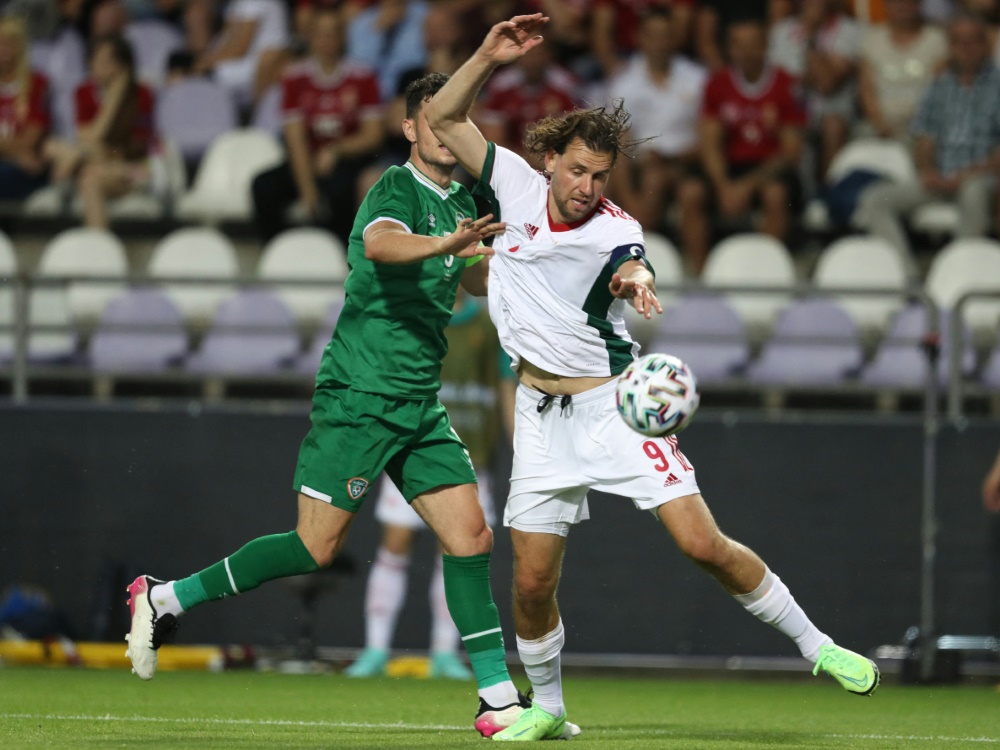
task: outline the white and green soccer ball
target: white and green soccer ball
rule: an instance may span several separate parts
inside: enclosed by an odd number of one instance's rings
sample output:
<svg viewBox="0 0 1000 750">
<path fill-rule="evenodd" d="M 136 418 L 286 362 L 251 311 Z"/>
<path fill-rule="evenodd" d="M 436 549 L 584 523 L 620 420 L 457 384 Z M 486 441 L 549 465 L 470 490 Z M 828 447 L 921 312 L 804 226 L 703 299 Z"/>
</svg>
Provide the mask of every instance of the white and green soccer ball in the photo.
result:
<svg viewBox="0 0 1000 750">
<path fill-rule="evenodd" d="M 676 357 L 660 353 L 652 353 L 635 360 L 619 377 L 616 394 L 618 410 L 624 420 L 631 428 L 644 435 L 655 437 L 663 437 L 679 433 L 689 424 L 699 406 L 700 396 L 696 378 L 687 365 Z"/>
</svg>

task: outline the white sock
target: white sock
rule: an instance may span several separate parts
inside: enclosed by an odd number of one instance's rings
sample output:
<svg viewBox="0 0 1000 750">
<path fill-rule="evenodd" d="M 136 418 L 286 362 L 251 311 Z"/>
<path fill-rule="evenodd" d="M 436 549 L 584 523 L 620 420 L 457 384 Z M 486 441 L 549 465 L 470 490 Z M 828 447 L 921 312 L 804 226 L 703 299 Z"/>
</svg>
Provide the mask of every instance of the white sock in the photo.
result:
<svg viewBox="0 0 1000 750">
<path fill-rule="evenodd" d="M 429 597 L 432 616 L 431 639 L 431 649 L 432 653 L 446 652 L 453 653 L 457 651 L 460 635 L 449 611 L 446 599 L 442 556 L 439 552 L 436 557 L 435 565 L 430 582 Z"/>
<path fill-rule="evenodd" d="M 150 598 L 156 611 L 159 616 L 166 614 L 172 614 L 179 618 L 184 612 L 174 591 L 174 582 L 171 581 L 166 583 L 153 586 L 150 590 Z"/>
<path fill-rule="evenodd" d="M 781 579 L 766 568 L 763 580 L 755 590 L 745 595 L 734 595 L 735 599 L 749 612 L 762 621 L 771 625 L 794 640 L 804 657 L 811 662 L 816 662 L 820 647 L 833 641 L 813 624 L 798 605 Z"/>
<path fill-rule="evenodd" d="M 560 654 L 565 642 L 565 632 L 561 618 L 556 629 L 536 640 L 527 640 L 517 637 L 518 652 L 526 673 L 534 690 L 533 704 L 538 706 L 553 716 L 560 716 L 565 710 L 561 682 Z"/>
<path fill-rule="evenodd" d="M 410 559 L 409 555 L 397 555 L 381 547 L 377 551 L 375 561 L 372 566 L 367 584 L 365 608 L 366 620 L 366 647 L 386 650 L 390 647 L 399 612 L 404 602 L 407 588 Z"/>
<path fill-rule="evenodd" d="M 508 680 L 507 681 L 486 687 L 478 689 L 478 694 L 490 707 L 498 709 L 506 707 L 518 702 L 518 697 L 517 690 L 512 681 Z"/>
</svg>

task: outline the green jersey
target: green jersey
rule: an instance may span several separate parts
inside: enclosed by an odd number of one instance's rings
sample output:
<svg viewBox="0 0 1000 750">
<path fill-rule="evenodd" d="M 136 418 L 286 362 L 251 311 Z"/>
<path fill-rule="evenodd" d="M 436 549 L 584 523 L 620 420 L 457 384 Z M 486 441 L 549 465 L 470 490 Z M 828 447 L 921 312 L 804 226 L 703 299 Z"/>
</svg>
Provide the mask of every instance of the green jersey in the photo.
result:
<svg viewBox="0 0 1000 750">
<path fill-rule="evenodd" d="M 448 190 L 441 188 L 408 162 L 402 167 L 390 167 L 367 195 L 356 216 L 348 246 L 349 273 L 345 285 L 345 303 L 331 341 L 324 353 L 317 376 L 317 384 L 340 383 L 354 390 L 403 399 L 424 399 L 433 397 L 440 388 L 440 368 L 448 347 L 444 331 L 450 320 L 458 286 L 466 261 L 447 254 L 411 264 L 383 264 L 365 258 L 363 234 L 370 225 L 383 220 L 399 224 L 414 235 L 441 236 L 454 232 L 460 219 L 476 217 L 474 201 L 465 187 L 453 182 Z"/>
</svg>

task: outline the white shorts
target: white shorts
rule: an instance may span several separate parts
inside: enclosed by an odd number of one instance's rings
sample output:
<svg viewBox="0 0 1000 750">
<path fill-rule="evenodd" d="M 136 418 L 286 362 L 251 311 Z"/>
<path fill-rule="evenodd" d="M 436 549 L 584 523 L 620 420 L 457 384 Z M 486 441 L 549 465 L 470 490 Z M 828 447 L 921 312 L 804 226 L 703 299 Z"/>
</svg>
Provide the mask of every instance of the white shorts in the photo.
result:
<svg viewBox="0 0 1000 750">
<path fill-rule="evenodd" d="M 644 436 L 628 427 L 617 411 L 615 396 L 617 380 L 612 381 L 573 397 L 568 406 L 561 408 L 561 396 L 555 396 L 541 414 L 537 409 L 545 395 L 522 385 L 517 388 L 513 464 L 510 492 L 504 515 L 504 525 L 523 531 L 567 535 L 570 526 L 588 518 L 587 492 L 591 489 L 632 498 L 636 508 L 652 511 L 673 499 L 699 493 L 693 468 L 679 449 L 676 437 L 652 438 Z"/>
<path fill-rule="evenodd" d="M 388 475 L 383 474 L 376 499 L 375 518 L 384 525 L 390 525 L 419 530 L 427 528 L 426 524 L 405 500 Z M 494 502 L 492 496 L 492 479 L 487 471 L 477 471 L 478 495 L 488 525 L 493 526 L 495 522 Z"/>
</svg>

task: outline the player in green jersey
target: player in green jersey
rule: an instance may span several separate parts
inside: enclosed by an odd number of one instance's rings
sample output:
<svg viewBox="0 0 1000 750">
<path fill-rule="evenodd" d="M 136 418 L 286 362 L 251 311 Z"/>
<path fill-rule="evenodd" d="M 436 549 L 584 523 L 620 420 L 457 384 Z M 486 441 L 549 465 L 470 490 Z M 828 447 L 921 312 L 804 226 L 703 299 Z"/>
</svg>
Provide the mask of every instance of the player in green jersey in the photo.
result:
<svg viewBox="0 0 1000 750">
<path fill-rule="evenodd" d="M 447 603 L 468 652 L 479 687 L 480 706 L 474 725 L 486 737 L 511 724 L 528 704 L 509 680 L 498 613 L 490 591 L 489 565 L 492 537 L 477 497 L 476 476 L 466 450 L 438 399 L 440 364 L 447 350 L 445 335 L 459 283 L 473 294 L 486 294 L 487 260 L 466 264 L 493 253 L 481 241 L 505 229 L 489 215 L 476 220 L 474 204 L 467 190 L 450 179 L 456 160 L 429 131 L 423 106 L 445 84 L 447 76 L 432 73 L 410 85 L 402 129 L 412 146 L 406 165 L 390 168 L 368 194 L 357 215 L 349 241 L 345 305 L 318 372 L 311 416 L 312 427 L 301 446 L 294 482 L 298 495 L 298 522 L 295 531 L 258 538 L 225 559 L 187 578 L 166 582 L 142 575 L 129 586 L 131 618 L 128 651 L 135 672 L 144 680 L 154 677 L 158 648 L 177 626 L 180 616 L 199 604 L 246 592 L 269 580 L 313 572 L 333 562 L 374 478 L 384 469 L 426 523 L 434 530 L 444 550 L 444 572 Z"/>
</svg>

